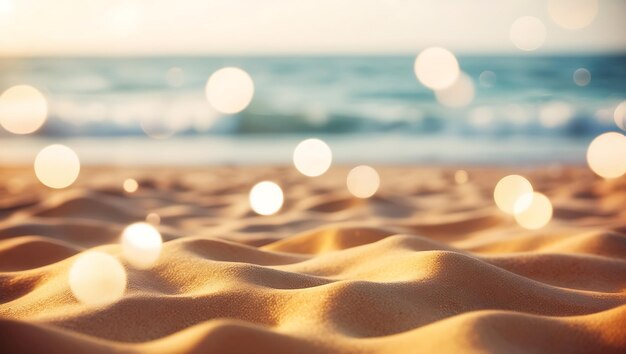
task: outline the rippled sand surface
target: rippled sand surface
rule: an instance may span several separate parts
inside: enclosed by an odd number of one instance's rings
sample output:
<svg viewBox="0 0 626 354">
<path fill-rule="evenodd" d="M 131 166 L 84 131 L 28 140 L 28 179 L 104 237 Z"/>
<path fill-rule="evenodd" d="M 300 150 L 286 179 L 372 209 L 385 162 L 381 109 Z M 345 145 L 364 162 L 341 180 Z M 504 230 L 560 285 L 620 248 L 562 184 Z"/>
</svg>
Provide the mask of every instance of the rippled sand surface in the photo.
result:
<svg viewBox="0 0 626 354">
<path fill-rule="evenodd" d="M 31 169 L 3 169 L 0 175 L 0 346 L 8 353 L 31 352 L 60 353 L 88 352 L 187 353 L 425 353 L 626 353 L 626 179 L 604 182 L 582 167 L 556 167 L 529 169 L 469 168 L 469 183 L 456 185 L 453 169 L 380 167 L 381 191 L 369 200 L 353 199 L 344 184 L 348 168 L 334 167 L 324 176 L 312 179 L 298 175 L 291 167 L 221 167 L 217 168 L 135 169 L 85 168 L 76 186 L 55 192 L 39 185 Z M 107 307 L 88 307 L 75 300 L 67 281 L 70 266 L 82 252 L 93 248 L 123 258 L 119 238 L 124 226 L 143 219 L 151 212 L 161 216 L 160 230 L 165 242 L 161 258 L 151 270 L 136 270 L 125 263 L 129 283 L 124 298 Z M 525 230 L 495 207 L 491 194 L 498 179 L 511 172 L 525 175 L 554 204 L 554 218 L 547 227 L 533 231 Z M 286 199 L 283 209 L 276 216 L 257 216 L 248 208 L 248 190 L 259 180 L 273 180 L 283 187 Z M 138 180 L 140 190 L 130 195 L 122 190 L 122 182 L 130 176 Z"/>
</svg>

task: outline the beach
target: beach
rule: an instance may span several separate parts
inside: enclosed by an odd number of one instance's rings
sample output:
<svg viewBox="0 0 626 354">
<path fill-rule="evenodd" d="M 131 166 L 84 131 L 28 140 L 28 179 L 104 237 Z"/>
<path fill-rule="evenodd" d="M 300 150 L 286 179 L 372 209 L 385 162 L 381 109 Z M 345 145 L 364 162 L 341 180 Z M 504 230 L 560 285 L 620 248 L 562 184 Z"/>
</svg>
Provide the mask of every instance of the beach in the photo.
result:
<svg viewBox="0 0 626 354">
<path fill-rule="evenodd" d="M 0 342 L 3 352 L 91 353 L 390 353 L 428 352 L 447 353 L 624 353 L 626 347 L 626 177 L 604 181 L 584 166 L 562 165 L 527 167 L 432 166 L 428 167 L 376 166 L 381 180 L 380 190 L 369 199 L 354 198 L 346 187 L 346 176 L 352 166 L 334 166 L 321 177 L 309 178 L 286 166 L 154 167 L 83 167 L 77 182 L 65 190 L 52 190 L 38 183 L 31 167 L 4 167 L 0 173 Z M 109 305 L 92 307 L 78 301 L 68 286 L 69 269 L 79 256 L 93 249 L 118 257 L 128 275 L 124 297 Z M 500 178 L 513 173 L 522 175 L 551 200 L 555 212 L 548 226 L 527 231 L 495 206 L 492 190 Z M 147 219 L 160 231 L 164 241 L 159 260 L 149 269 L 135 269 L 124 260 L 119 238 L 126 225 Z M 247 203 L 251 186 L 265 179 L 282 186 L 286 202 L 276 215 L 256 215 Z M 138 189 L 130 194 L 121 187 L 128 177 L 138 181 Z M 460 169 L 466 170 L 468 179 L 455 177 Z"/>
</svg>

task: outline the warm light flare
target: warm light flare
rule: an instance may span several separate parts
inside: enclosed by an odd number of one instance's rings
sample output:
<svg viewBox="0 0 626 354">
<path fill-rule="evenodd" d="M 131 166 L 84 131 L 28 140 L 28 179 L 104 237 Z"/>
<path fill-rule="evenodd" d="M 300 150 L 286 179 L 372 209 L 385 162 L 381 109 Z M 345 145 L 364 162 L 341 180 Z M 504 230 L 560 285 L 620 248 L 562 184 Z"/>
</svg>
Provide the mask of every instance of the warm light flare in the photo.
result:
<svg viewBox="0 0 626 354">
<path fill-rule="evenodd" d="M 304 175 L 310 177 L 315 177 L 323 174 L 330 168 L 332 161 L 332 152 L 329 146 L 323 141 L 319 139 L 306 139 L 298 144 L 293 153 L 293 162 L 297 170 Z"/>
<path fill-rule="evenodd" d="M 46 99 L 42 93 L 34 87 L 26 85 L 18 85 L 10 88 L 3 92 L 0 98 L 0 125 L 9 132 L 16 134 L 29 134 L 35 132 L 43 125 L 46 120 L 48 112 L 48 107 Z"/>
<path fill-rule="evenodd" d="M 587 161 L 589 166 L 593 172 L 602 177 L 608 179 L 621 177 L 626 171 L 626 137 L 622 134 L 615 132 L 610 132 L 599 135 L 590 144 L 587 151 Z"/>
<path fill-rule="evenodd" d="M 137 191 L 139 186 L 137 181 L 135 179 L 129 178 L 123 182 L 123 188 L 125 192 L 129 193 L 133 193 Z"/>
<path fill-rule="evenodd" d="M 534 51 L 541 47 L 545 42 L 547 33 L 546 28 L 542 21 L 535 17 L 529 16 L 524 16 L 515 20 L 511 26 L 509 35 L 512 42 L 518 48 L 525 51 Z"/>
<path fill-rule="evenodd" d="M 527 193 L 521 196 L 517 201 L 514 208 L 515 209 L 514 218 L 519 225 L 527 229 L 532 229 L 532 230 L 541 228 L 548 224 L 552 217 L 553 213 L 553 207 L 547 196 L 537 192 Z"/>
<path fill-rule="evenodd" d="M 70 186 L 78 177 L 80 170 L 80 162 L 76 153 L 70 148 L 63 145 L 55 144 L 46 147 L 39 152 L 34 163 L 35 174 L 41 183 L 51 188 L 61 189 Z"/>
<path fill-rule="evenodd" d="M 275 183 L 268 181 L 263 181 L 255 185 L 251 190 L 249 196 L 249 202 L 253 211 L 261 215 L 270 215 L 274 214 L 280 210 L 283 204 L 284 199 L 282 189 Z"/>
<path fill-rule="evenodd" d="M 80 255 L 72 265 L 69 274 L 69 286 L 75 298 L 86 305 L 95 307 L 108 305 L 120 299 L 123 295 L 126 289 L 127 279 L 126 271 L 120 262 L 114 257 L 106 253 L 97 251 L 90 251 Z"/>
<path fill-rule="evenodd" d="M 228 114 L 235 114 L 245 109 L 250 103 L 254 94 L 254 83 L 249 74 L 240 68 L 231 67 L 227 67 L 218 70 L 211 75 L 206 85 L 206 95 L 211 106 L 221 113 Z"/>
<path fill-rule="evenodd" d="M 160 255 L 162 247 L 162 238 L 160 233 L 151 224 L 140 222 L 129 225 L 125 228 L 122 234 L 122 242 L 123 254 L 127 262 L 137 269 L 147 269 L 153 266 L 157 261 Z"/>
<path fill-rule="evenodd" d="M 475 88 L 473 80 L 465 73 L 461 73 L 452 85 L 444 89 L 435 91 L 435 95 L 438 102 L 444 106 L 453 107 L 461 107 L 469 105 L 473 101 L 475 94 Z"/>
<path fill-rule="evenodd" d="M 425 86 L 433 90 L 442 90 L 447 88 L 454 84 L 460 74 L 459 64 L 453 53 L 446 49 L 439 47 L 431 47 L 422 51 L 417 57 L 414 64 L 414 71 L 419 81 Z"/>
<path fill-rule="evenodd" d="M 533 188 L 530 182 L 524 177 L 517 175 L 510 175 L 501 179 L 497 184 L 494 190 L 494 199 L 498 207 L 504 212 L 508 214 L 514 214 L 515 212 L 516 204 L 521 196 L 528 194 L 533 192 Z M 521 206 L 517 203 L 518 210 Z"/>
<path fill-rule="evenodd" d="M 548 12 L 551 18 L 556 24 L 565 29 L 572 30 L 582 29 L 590 25 L 596 17 L 598 12 L 599 2 L 598 0 L 548 0 Z"/>
<path fill-rule="evenodd" d="M 350 193 L 359 198 L 368 198 L 374 195 L 378 190 L 380 183 L 380 178 L 378 173 L 374 168 L 364 165 L 356 167 L 350 171 L 347 177 L 347 186 Z"/>
</svg>

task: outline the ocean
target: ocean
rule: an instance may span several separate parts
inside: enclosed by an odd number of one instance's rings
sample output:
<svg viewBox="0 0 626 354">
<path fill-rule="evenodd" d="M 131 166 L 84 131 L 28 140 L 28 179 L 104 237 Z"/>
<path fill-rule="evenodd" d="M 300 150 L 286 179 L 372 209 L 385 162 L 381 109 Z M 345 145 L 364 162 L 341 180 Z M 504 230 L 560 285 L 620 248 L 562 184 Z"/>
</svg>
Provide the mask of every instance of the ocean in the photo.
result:
<svg viewBox="0 0 626 354">
<path fill-rule="evenodd" d="M 46 124 L 37 132 L 28 136 L 16 136 L 1 132 L 0 164 L 29 163 L 43 146 L 54 143 L 66 144 L 78 153 L 83 164 L 135 165 L 140 164 L 234 164 L 289 163 L 293 149 L 300 140 L 310 137 L 325 139 L 333 150 L 335 162 L 343 163 L 412 164 L 512 164 L 584 163 L 587 145 L 599 133 L 618 129 L 613 120 L 613 112 L 617 104 L 626 99 L 626 55 L 553 56 L 458 56 L 461 69 L 474 81 L 475 97 L 468 106 L 459 108 L 441 106 L 433 93 L 418 82 L 413 71 L 414 56 L 286 57 L 32 58 L 26 59 L 0 59 L 0 91 L 18 84 L 29 84 L 41 90 L 48 98 L 49 114 Z M 203 89 L 210 74 L 223 66 L 237 66 L 247 71 L 255 82 L 255 95 L 249 107 L 237 115 L 220 115 L 210 107 Z M 574 72 L 582 67 L 592 75 L 589 83 L 582 86 L 574 81 Z"/>
</svg>

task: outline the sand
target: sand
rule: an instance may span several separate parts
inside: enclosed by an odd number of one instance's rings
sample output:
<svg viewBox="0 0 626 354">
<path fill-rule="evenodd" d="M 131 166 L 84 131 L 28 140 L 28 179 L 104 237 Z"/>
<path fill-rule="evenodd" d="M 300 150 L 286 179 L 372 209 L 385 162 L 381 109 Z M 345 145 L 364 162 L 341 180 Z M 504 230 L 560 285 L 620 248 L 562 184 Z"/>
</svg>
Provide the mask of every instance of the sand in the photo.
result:
<svg viewBox="0 0 626 354">
<path fill-rule="evenodd" d="M 56 191 L 40 186 L 29 168 L 4 168 L 0 175 L 0 344 L 3 353 L 35 352 L 48 353 L 417 353 L 625 353 L 626 345 L 626 179 L 604 182 L 583 167 L 549 167 L 529 169 L 469 168 L 469 183 L 457 185 L 451 168 L 380 167 L 382 184 L 379 193 L 367 201 L 352 198 L 344 185 L 348 168 L 334 167 L 324 177 L 310 179 L 300 175 L 290 167 L 150 168 L 83 168 L 77 183 L 69 189 Z M 70 266 L 82 252 L 92 248 L 123 258 L 118 236 L 127 224 L 144 220 L 149 212 L 161 215 L 160 231 L 166 241 L 159 262 L 150 270 L 137 270 L 124 263 L 128 273 L 128 287 L 122 300 L 105 307 L 90 308 L 74 299 L 67 281 Z M 536 231 L 525 230 L 496 208 L 491 196 L 496 180 L 512 172 L 526 175 L 537 190 L 551 197 L 555 216 L 549 225 Z M 249 210 L 247 193 L 254 183 L 266 179 L 278 182 L 285 190 L 286 204 L 276 216 L 258 216 Z M 135 194 L 126 194 L 120 186 L 128 176 L 139 180 L 140 188 Z"/>
</svg>

